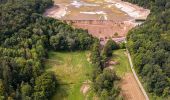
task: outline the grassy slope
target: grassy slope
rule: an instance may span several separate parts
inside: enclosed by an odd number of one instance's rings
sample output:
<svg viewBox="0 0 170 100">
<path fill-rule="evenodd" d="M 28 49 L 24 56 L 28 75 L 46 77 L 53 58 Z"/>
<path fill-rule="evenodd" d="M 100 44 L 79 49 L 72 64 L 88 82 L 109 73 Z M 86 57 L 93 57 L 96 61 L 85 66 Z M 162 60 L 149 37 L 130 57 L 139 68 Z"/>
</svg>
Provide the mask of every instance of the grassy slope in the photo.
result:
<svg viewBox="0 0 170 100">
<path fill-rule="evenodd" d="M 114 69 L 116 72 L 118 76 L 123 77 L 125 73 L 131 72 L 131 70 L 127 55 L 125 53 L 126 51 L 122 49 L 117 50 L 113 51 L 113 55 L 112 60 L 115 61 L 119 62 L 119 64 L 118 65 L 114 65 Z"/>
<path fill-rule="evenodd" d="M 47 71 L 51 71 L 55 72 L 56 76 L 59 81 L 60 86 L 59 87 L 56 92 L 56 93 L 52 99 L 53 100 L 64 100 L 62 99 L 71 100 L 82 100 L 85 98 L 81 92 L 80 93 L 80 89 L 82 85 L 82 84 L 85 80 L 89 80 L 90 78 L 89 76 L 92 71 L 92 66 L 87 60 L 87 56 L 89 52 L 87 51 L 83 51 L 85 52 L 49 52 L 49 58 L 46 62 L 45 66 Z"/>
</svg>

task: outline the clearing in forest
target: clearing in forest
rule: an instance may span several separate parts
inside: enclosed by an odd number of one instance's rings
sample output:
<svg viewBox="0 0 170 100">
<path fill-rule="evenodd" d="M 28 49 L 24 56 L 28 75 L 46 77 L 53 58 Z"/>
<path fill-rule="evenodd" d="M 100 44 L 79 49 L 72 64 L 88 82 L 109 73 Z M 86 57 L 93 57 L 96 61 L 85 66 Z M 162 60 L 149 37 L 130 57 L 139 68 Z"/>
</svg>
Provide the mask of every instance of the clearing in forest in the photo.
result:
<svg viewBox="0 0 170 100">
<path fill-rule="evenodd" d="M 117 62 L 118 62 L 118 64 L 113 66 L 114 71 L 115 70 L 119 77 L 121 77 L 121 81 L 120 86 L 122 90 L 122 94 L 125 100 L 145 100 L 145 98 L 136 80 L 135 81 L 135 77 L 134 77 L 132 72 L 130 66 L 126 52 L 126 50 L 120 49 L 121 50 L 117 50 L 113 52 L 113 58 L 110 60 Z"/>
<path fill-rule="evenodd" d="M 49 52 L 49 59 L 45 62 L 46 70 L 54 72 L 59 83 L 59 85 L 57 89 L 56 88 L 56 93 L 52 98 L 52 100 L 83 100 L 86 98 L 90 98 L 89 96 L 90 92 L 89 94 L 90 87 L 89 87 L 91 82 L 88 80 L 90 80 L 90 76 L 89 76 L 91 73 L 93 68 L 92 66 L 87 60 L 89 52 L 87 51 L 81 51 L 77 52 Z"/>
</svg>

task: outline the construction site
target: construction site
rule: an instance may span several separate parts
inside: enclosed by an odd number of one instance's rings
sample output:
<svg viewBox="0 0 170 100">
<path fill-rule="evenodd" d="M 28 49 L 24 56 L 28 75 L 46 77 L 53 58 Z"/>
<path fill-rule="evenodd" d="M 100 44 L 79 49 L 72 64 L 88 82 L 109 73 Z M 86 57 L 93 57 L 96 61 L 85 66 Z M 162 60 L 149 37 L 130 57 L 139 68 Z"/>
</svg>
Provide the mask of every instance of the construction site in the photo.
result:
<svg viewBox="0 0 170 100">
<path fill-rule="evenodd" d="M 123 22 L 116 21 L 110 20 L 64 20 L 64 22 L 65 22 L 72 25 L 77 28 L 81 28 L 89 31 L 87 32 L 91 34 L 95 37 L 99 38 L 102 43 L 103 40 L 103 42 L 109 39 L 110 38 L 111 38 L 117 42 L 121 42 L 125 40 L 126 32 L 127 34 L 128 30 L 134 27 L 134 23 L 133 25 L 132 23 L 127 21 Z"/>
<path fill-rule="evenodd" d="M 99 38 L 102 44 L 104 44 L 111 37 L 114 41 L 119 42 L 125 41 L 125 37 L 128 31 L 137 25 L 141 24 L 147 17 L 150 11 L 146 9 L 139 7 L 135 5 L 131 5 L 130 3 L 123 2 L 120 0 L 94 0 L 96 1 L 90 0 L 80 0 L 82 1 L 76 0 L 57 0 L 52 8 L 48 9 L 47 10 L 44 14 L 46 16 L 51 17 L 62 20 L 62 21 L 72 25 L 73 27 L 77 28 L 81 28 L 86 30 L 95 37 Z M 136 21 L 136 20 L 140 20 L 140 21 Z"/>
</svg>

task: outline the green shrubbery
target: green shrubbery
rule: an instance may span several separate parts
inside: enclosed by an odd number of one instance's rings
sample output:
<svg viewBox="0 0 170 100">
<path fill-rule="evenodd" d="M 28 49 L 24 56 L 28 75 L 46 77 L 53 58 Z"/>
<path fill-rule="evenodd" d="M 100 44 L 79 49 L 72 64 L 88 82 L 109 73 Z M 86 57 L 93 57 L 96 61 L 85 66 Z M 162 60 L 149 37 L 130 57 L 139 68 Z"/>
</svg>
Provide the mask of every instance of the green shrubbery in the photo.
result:
<svg viewBox="0 0 170 100">
<path fill-rule="evenodd" d="M 99 41 L 96 40 L 93 45 L 92 51 L 91 54 L 91 59 L 92 63 L 94 66 L 95 67 L 93 72 L 92 75 L 93 86 L 94 90 L 98 96 L 99 96 L 101 100 L 114 100 L 120 98 L 121 98 L 120 94 L 120 89 L 117 84 L 119 80 L 118 76 L 115 73 L 112 69 L 106 68 L 106 63 L 112 55 L 112 52 L 113 50 L 118 48 L 118 46 L 113 40 L 109 40 L 103 48 L 100 47 L 100 45 Z"/>
</svg>

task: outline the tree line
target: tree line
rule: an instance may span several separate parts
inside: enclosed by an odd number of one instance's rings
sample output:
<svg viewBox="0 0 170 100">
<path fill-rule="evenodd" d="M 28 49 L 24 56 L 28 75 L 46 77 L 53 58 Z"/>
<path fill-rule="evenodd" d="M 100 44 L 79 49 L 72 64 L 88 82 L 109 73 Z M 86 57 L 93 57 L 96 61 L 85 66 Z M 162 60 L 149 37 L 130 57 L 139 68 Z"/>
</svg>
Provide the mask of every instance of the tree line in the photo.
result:
<svg viewBox="0 0 170 100">
<path fill-rule="evenodd" d="M 112 54 L 113 50 L 118 49 L 119 47 L 119 45 L 112 40 L 108 40 L 104 47 L 101 47 L 99 40 L 96 39 L 91 49 L 91 56 L 90 56 L 92 64 L 94 65 L 94 69 L 92 75 L 92 80 L 93 84 L 92 86 L 94 90 L 94 91 L 101 100 L 114 100 L 123 99 L 121 95 L 120 94 L 120 87 L 118 85 L 118 81 L 119 83 L 120 79 L 116 74 L 114 70 L 107 68 L 106 64 L 108 61 L 111 56 L 112 58 Z"/>
<path fill-rule="evenodd" d="M 69 51 L 78 50 L 84 50 L 89 49 L 94 40 L 92 36 L 85 31 L 81 29 L 76 29 L 67 24 L 55 19 L 43 17 L 41 14 L 47 8 L 53 5 L 53 0 L 13 0 L 9 0 L 5 3 L 0 4 L 0 64 L 0 100 L 32 100 L 30 99 L 39 100 L 46 100 L 50 98 L 55 91 L 57 86 L 57 77 L 51 72 L 45 72 L 43 64 L 45 59 L 49 57 L 47 53 L 50 50 L 58 50 L 56 51 L 65 50 Z"/>
<path fill-rule="evenodd" d="M 128 41 L 128 48 L 133 57 L 133 61 L 136 69 L 138 73 L 142 79 L 145 83 L 148 92 L 158 96 L 161 96 L 166 98 L 170 97 L 170 1 L 168 0 L 125 0 L 127 1 L 138 4 L 138 5 L 151 9 L 151 13 L 145 23 L 132 30 L 129 32 L 127 37 Z"/>
</svg>

